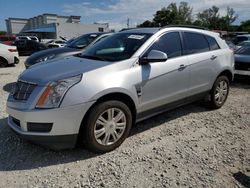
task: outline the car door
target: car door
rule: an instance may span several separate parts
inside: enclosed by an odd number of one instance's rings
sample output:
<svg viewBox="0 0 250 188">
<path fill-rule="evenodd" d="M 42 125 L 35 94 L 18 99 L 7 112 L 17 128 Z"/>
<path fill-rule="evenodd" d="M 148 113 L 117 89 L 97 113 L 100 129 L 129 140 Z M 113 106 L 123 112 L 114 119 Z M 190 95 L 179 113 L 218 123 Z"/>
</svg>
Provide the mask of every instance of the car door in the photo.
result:
<svg viewBox="0 0 250 188">
<path fill-rule="evenodd" d="M 166 105 L 185 98 L 188 87 L 189 73 L 188 61 L 185 56 L 182 56 L 182 46 L 179 32 L 170 32 L 164 34 L 157 39 L 142 57 L 147 56 L 151 50 L 156 50 L 164 52 L 168 55 L 168 59 L 164 62 L 156 62 L 144 65 L 141 65 L 142 82 L 139 87 L 141 91 L 141 97 L 140 99 L 141 103 L 141 107 L 138 111 L 145 111 Z"/>
<path fill-rule="evenodd" d="M 211 81 L 214 77 L 213 61 L 218 57 L 212 53 L 211 53 L 208 41 L 203 34 L 194 32 L 183 32 L 182 35 L 183 35 L 184 47 L 184 52 L 188 59 L 190 68 L 190 80 L 189 85 L 190 83 L 189 89 L 188 96 L 192 96 L 198 94 L 200 94 L 209 90 L 210 89 Z"/>
</svg>

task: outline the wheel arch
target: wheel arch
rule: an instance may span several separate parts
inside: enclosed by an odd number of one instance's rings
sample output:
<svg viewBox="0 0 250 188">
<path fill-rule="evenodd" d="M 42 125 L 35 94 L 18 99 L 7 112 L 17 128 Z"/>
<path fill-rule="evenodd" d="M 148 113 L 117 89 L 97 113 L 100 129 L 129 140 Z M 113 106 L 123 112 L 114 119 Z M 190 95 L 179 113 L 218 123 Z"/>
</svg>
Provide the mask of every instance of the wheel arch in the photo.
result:
<svg viewBox="0 0 250 188">
<path fill-rule="evenodd" d="M 2 60 L 6 62 L 7 62 L 8 65 L 8 60 L 2 56 L 0 56 L 0 62 Z"/>
<path fill-rule="evenodd" d="M 226 69 L 227 70 L 223 70 L 217 77 L 217 78 L 221 76 L 226 76 L 228 78 L 230 83 L 234 80 L 233 79 L 234 75 L 233 74 L 230 70 Z"/>
</svg>

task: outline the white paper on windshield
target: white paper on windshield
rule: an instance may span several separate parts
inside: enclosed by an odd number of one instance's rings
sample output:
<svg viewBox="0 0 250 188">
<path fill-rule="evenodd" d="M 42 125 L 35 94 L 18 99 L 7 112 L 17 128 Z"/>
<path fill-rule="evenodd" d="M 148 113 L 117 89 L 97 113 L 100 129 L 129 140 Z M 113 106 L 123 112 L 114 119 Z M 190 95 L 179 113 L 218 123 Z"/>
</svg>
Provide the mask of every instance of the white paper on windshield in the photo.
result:
<svg viewBox="0 0 250 188">
<path fill-rule="evenodd" d="M 134 39 L 140 40 L 144 38 L 144 35 L 131 35 L 127 38 Z"/>
</svg>

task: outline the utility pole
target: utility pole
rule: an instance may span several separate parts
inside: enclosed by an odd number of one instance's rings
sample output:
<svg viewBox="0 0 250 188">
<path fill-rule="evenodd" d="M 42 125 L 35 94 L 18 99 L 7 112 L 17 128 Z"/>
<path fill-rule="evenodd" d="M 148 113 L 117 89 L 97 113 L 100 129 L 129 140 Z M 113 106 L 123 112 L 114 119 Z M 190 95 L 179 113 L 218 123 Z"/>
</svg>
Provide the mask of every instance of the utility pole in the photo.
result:
<svg viewBox="0 0 250 188">
<path fill-rule="evenodd" d="M 127 22 L 127 28 L 131 27 L 130 26 L 130 19 L 128 17 Z"/>
</svg>

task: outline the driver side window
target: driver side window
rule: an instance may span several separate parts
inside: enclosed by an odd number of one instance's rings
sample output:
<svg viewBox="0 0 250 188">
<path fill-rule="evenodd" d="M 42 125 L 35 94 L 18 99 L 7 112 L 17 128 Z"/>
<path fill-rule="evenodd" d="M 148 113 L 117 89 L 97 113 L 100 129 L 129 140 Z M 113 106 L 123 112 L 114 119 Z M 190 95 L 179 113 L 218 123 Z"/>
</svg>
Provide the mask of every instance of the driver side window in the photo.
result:
<svg viewBox="0 0 250 188">
<path fill-rule="evenodd" d="M 169 60 L 169 58 L 172 58 L 177 57 L 182 55 L 182 49 L 180 37 L 179 32 L 170 32 L 172 33 L 167 33 L 163 35 L 156 41 L 154 43 L 148 50 L 146 53 L 146 56 L 152 50 L 156 50 L 161 51 L 167 54 Z"/>
</svg>

